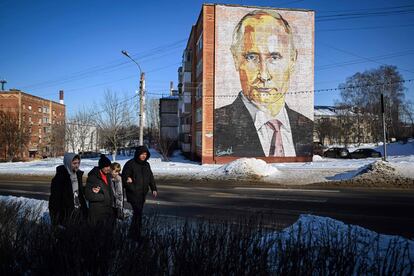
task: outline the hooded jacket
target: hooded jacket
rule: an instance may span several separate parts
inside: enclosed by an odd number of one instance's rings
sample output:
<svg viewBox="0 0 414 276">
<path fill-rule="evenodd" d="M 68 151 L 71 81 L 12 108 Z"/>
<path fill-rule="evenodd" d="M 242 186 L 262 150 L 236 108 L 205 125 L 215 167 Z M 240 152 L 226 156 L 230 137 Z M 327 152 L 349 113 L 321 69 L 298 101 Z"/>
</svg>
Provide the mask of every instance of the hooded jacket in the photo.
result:
<svg viewBox="0 0 414 276">
<path fill-rule="evenodd" d="M 75 213 L 74 194 L 73 187 L 70 175 L 71 169 L 71 164 L 73 160 L 77 155 L 74 153 L 65 153 L 64 158 L 64 164 L 57 167 L 56 169 L 56 173 L 51 182 L 51 187 L 49 201 L 49 212 L 52 224 L 56 225 L 61 224 L 65 224 L 65 221 L 70 218 L 79 215 Z M 82 182 L 83 171 L 79 170 L 74 174 L 76 174 L 78 185 L 78 197 L 80 206 L 79 208 L 82 218 L 86 218 L 87 214 L 87 207 L 84 195 L 84 188 Z"/>
<path fill-rule="evenodd" d="M 126 191 L 127 201 L 131 203 L 145 201 L 145 197 L 149 190 L 154 191 L 158 191 L 155 183 L 153 174 L 149 163 L 147 162 L 150 157 L 150 152 L 146 146 L 140 146 L 136 148 L 134 158 L 128 161 L 125 165 L 122 172 L 122 179 L 124 187 Z M 147 158 L 143 161 L 140 160 L 139 157 L 143 152 L 147 152 Z M 132 183 L 127 183 L 127 179 L 129 176 L 132 180 Z"/>
<path fill-rule="evenodd" d="M 89 202 L 89 208 L 88 219 L 93 222 L 105 221 L 109 219 L 113 219 L 114 215 L 113 206 L 114 201 L 114 197 L 111 186 L 111 179 L 110 174 L 106 175 L 108 184 L 105 183 L 101 176 L 100 169 L 99 167 L 94 167 L 88 174 L 87 182 L 85 190 L 85 194 L 86 198 Z M 98 186 L 100 189 L 98 193 L 94 193 L 92 189 Z"/>
</svg>

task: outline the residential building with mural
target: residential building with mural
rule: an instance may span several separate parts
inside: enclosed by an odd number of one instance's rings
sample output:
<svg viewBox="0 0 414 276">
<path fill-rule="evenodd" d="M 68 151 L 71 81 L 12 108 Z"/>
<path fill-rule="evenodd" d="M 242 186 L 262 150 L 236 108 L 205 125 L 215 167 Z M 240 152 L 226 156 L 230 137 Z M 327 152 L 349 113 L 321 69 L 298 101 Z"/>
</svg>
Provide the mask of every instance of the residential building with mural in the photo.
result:
<svg viewBox="0 0 414 276">
<path fill-rule="evenodd" d="M 241 157 L 255 157 L 271 162 L 284 162 L 309 161 L 312 157 L 313 129 L 314 77 L 314 12 L 309 10 L 285 9 L 232 5 L 204 4 L 196 23 L 192 27 L 184 53 L 179 80 L 179 90 L 180 126 L 180 140 L 181 148 L 191 157 L 204 163 L 225 163 Z"/>
</svg>

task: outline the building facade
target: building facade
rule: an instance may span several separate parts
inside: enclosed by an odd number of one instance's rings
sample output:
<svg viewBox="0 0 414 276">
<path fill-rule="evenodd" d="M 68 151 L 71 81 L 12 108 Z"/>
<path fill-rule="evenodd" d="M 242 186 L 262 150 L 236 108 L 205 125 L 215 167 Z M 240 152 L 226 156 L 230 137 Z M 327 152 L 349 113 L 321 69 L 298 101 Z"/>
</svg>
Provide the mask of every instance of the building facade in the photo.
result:
<svg viewBox="0 0 414 276">
<path fill-rule="evenodd" d="M 190 151 L 190 156 L 204 163 L 225 163 L 241 157 L 255 157 L 271 162 L 307 161 L 312 159 L 313 125 L 314 50 L 314 12 L 305 10 L 280 9 L 232 5 L 204 4 L 196 24 L 192 27 L 184 54 L 179 81 L 180 101 L 179 108 L 186 111 L 179 113 L 181 126 L 180 133 L 181 148 Z M 182 108 L 186 99 L 191 111 Z M 191 94 L 191 106 L 189 100 Z"/>
<path fill-rule="evenodd" d="M 16 115 L 16 119 L 19 120 L 19 126 L 25 124 L 30 134 L 30 138 L 28 144 L 22 149 L 21 156 L 23 159 L 58 155 L 63 155 L 64 151 L 65 137 L 65 106 L 63 102 L 63 91 L 59 92 L 60 103 L 56 102 L 32 95 L 15 89 L 7 91 L 0 91 L 0 111 L 9 112 Z M 1 146 L 3 152 L 3 146 Z"/>
</svg>

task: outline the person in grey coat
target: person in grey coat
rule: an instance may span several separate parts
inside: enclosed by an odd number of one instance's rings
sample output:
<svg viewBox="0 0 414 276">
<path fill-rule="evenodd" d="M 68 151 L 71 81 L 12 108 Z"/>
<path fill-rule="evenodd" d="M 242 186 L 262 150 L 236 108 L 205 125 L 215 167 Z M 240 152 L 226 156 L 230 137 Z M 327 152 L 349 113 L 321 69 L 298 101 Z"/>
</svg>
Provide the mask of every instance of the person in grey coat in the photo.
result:
<svg viewBox="0 0 414 276">
<path fill-rule="evenodd" d="M 114 197 L 114 203 L 113 205 L 116 218 L 123 220 L 124 219 L 124 215 L 123 211 L 124 207 L 124 199 L 122 183 L 122 179 L 120 174 L 121 170 L 121 166 L 119 163 L 115 162 L 111 164 L 111 186 Z"/>
</svg>

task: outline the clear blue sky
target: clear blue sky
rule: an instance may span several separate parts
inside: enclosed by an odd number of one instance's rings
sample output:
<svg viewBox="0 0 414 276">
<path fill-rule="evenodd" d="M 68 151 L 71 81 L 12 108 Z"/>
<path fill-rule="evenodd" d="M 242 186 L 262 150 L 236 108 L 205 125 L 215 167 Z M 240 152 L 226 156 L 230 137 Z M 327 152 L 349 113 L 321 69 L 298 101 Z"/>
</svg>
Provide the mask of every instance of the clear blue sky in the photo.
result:
<svg viewBox="0 0 414 276">
<path fill-rule="evenodd" d="M 203 2 L 198 0 L 186 1 L 84 1 L 78 0 L 64 1 L 40 0 L 36 1 L 0 0 L 0 78 L 7 79 L 6 89 L 17 88 L 29 93 L 58 101 L 58 90 L 64 89 L 68 116 L 84 106 L 89 108 L 93 102 L 98 102 L 106 89 L 133 96 L 138 86 L 138 68 L 120 53 L 125 49 L 138 60 L 146 74 L 148 94 L 168 94 L 170 79 L 177 85 L 177 70 L 191 27 L 196 21 Z M 301 1 L 222 1 L 218 3 L 309 9 L 316 11 L 315 40 L 315 89 L 335 88 L 348 77 L 359 71 L 376 68 L 382 64 L 397 65 L 405 79 L 414 79 L 414 4 L 412 0 L 396 1 L 375 0 L 367 1 L 358 0 L 326 1 L 305 0 Z M 315 92 L 315 105 L 332 105 L 339 96 L 339 92 Z M 407 83 L 407 98 L 414 102 L 414 82 Z M 354 12 L 355 18 L 340 19 L 339 14 Z"/>
</svg>

